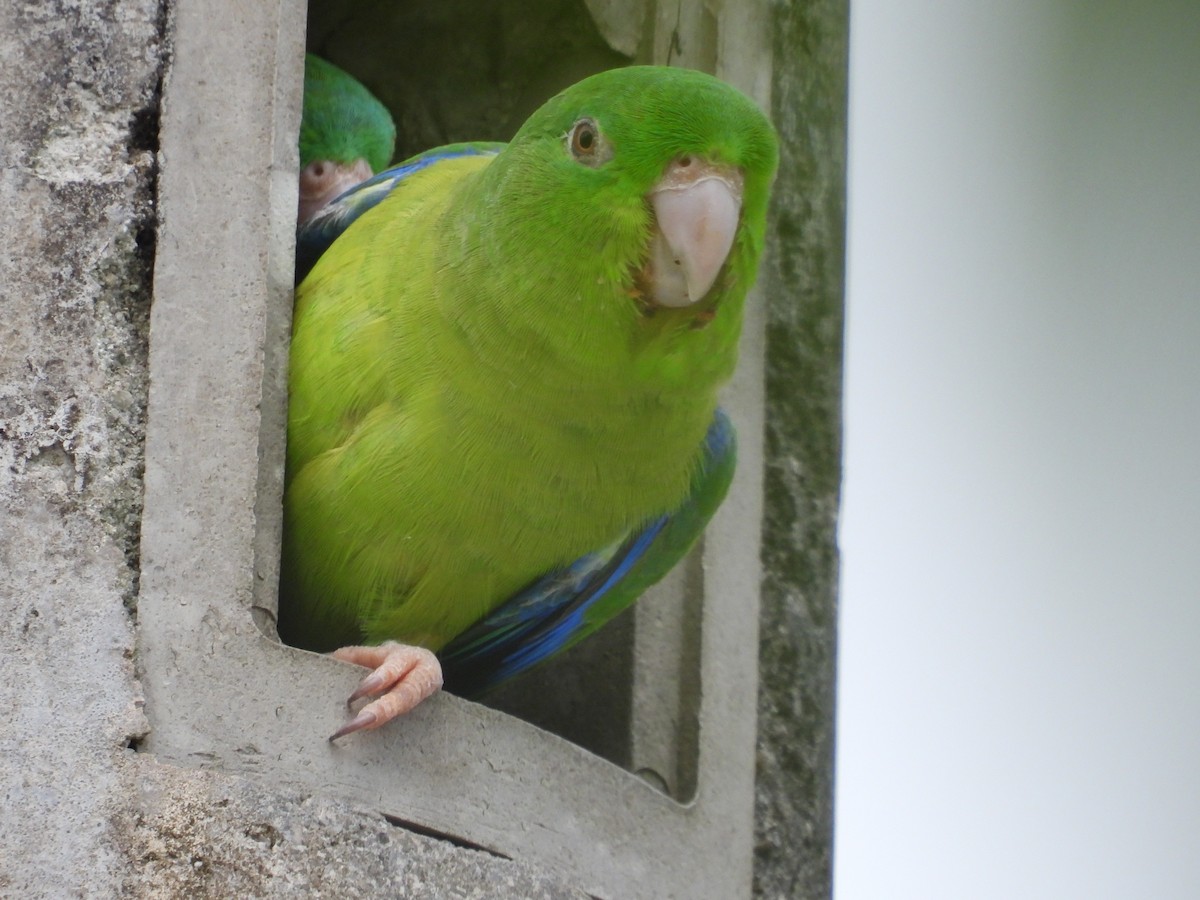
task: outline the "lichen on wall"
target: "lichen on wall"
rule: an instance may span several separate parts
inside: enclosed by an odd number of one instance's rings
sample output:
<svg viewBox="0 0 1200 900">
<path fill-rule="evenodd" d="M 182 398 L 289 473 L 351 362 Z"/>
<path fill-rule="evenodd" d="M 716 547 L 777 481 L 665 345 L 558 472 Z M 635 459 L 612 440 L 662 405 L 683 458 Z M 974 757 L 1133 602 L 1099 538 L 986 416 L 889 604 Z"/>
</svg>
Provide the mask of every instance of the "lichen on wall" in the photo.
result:
<svg viewBox="0 0 1200 900">
<path fill-rule="evenodd" d="M 774 69 L 772 116 L 781 137 L 781 165 L 772 208 L 768 257 L 762 276 L 769 303 L 767 354 L 766 509 L 763 536 L 764 578 L 760 624 L 760 670 L 755 879 L 755 896 L 820 898 L 832 894 L 834 719 L 838 560 L 836 535 L 841 475 L 841 403 L 844 261 L 848 8 L 846 0 L 815 0 L 776 5 L 773 27 Z"/>
<path fill-rule="evenodd" d="M 0 8 L 0 209 L 0 295 L 0 572 L 0 708 L 5 711 L 0 747 L 0 894 L 65 895 L 111 880 L 123 864 L 106 823 L 129 786 L 126 745 L 146 728 L 133 675 L 133 624 L 126 605 L 135 593 L 146 389 L 147 321 L 153 226 L 153 122 L 161 54 L 161 10 L 156 0 L 109 4 L 44 0 Z"/>
<path fill-rule="evenodd" d="M 140 499 L 141 448 L 145 416 L 147 331 L 153 240 L 154 115 L 157 101 L 159 6 L 148 1 L 128 8 L 118 22 L 106 19 L 106 10 L 66 3 L 16 4 L 6 10 L 0 58 L 60 77 L 18 81 L 17 65 L 11 65 L 0 95 L 0 117 L 5 124 L 0 201 L 8 212 L 3 269 L 6 337 L 0 345 L 0 434 L 0 489 L 13 489 L 43 466 L 60 477 L 41 481 L 48 499 L 68 510 L 98 514 L 110 538 L 135 562 Z"/>
</svg>

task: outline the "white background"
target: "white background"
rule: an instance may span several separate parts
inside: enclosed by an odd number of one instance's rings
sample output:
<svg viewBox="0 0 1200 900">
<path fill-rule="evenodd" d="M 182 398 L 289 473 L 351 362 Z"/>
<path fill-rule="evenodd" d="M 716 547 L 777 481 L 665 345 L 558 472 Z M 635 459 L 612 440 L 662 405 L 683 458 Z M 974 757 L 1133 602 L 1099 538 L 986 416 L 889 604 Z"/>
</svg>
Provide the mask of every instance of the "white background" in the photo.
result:
<svg viewBox="0 0 1200 900">
<path fill-rule="evenodd" d="M 1200 898 L 1200 0 L 946 0 L 852 0 L 852 30 L 846 428 L 837 777 L 836 894 L 838 900 Z"/>
</svg>

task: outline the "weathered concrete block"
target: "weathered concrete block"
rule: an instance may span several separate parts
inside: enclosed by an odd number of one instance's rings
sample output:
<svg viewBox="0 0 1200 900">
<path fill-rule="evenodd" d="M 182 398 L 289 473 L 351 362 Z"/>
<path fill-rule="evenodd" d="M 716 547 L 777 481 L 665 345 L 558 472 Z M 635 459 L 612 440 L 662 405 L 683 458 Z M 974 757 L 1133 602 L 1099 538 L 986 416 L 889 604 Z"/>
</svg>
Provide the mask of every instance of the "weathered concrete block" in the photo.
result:
<svg viewBox="0 0 1200 900">
<path fill-rule="evenodd" d="M 147 763 L 140 772 L 135 795 L 112 823 L 113 841 L 127 861 L 119 885 L 122 895 L 144 898 L 321 897 L 382 897 L 529 898 L 533 900 L 584 900 L 585 895 L 528 866 L 398 828 L 377 815 L 353 809 L 333 798 L 287 790 L 213 772 L 187 771 Z"/>
<path fill-rule="evenodd" d="M 352 799 L 400 819 L 532 862 L 604 897 L 684 896 L 702 889 L 727 898 L 749 893 L 752 846 L 753 736 L 762 416 L 761 360 L 763 305 L 752 302 L 743 349 L 744 367 L 727 392 L 729 412 L 742 433 L 739 470 L 730 497 L 710 527 L 704 551 L 667 588 L 698 587 L 701 628 L 688 630 L 696 647 L 662 632 L 654 649 L 634 653 L 633 713 L 632 765 L 655 770 L 662 782 L 689 795 L 682 804 L 583 749 L 496 711 L 441 694 L 393 727 L 333 746 L 324 740 L 343 716 L 343 701 L 358 675 L 352 667 L 274 643 L 256 628 L 251 613 L 270 624 L 277 559 L 283 450 L 283 379 L 290 297 L 290 262 L 301 59 L 298 28 L 284 28 L 267 4 L 252 12 L 240 7 L 238 37 L 212 33 L 205 14 L 181 7 L 175 21 L 173 65 L 164 92 L 160 244 L 156 264 L 138 652 L 152 728 L 143 747 L 161 760 L 246 773 L 280 786 L 311 788 Z M 769 60 L 760 52 L 734 52 L 674 27 L 676 45 L 697 46 L 710 55 L 696 61 L 751 89 L 768 85 Z M 765 48 L 765 19 L 731 15 L 705 25 L 728 23 L 728 48 Z M 699 659 L 698 688 L 678 677 L 678 663 L 638 677 L 639 658 L 659 666 L 671 657 Z M 204 181 L 214 146 L 230 168 L 221 182 Z M 685 740 L 693 750 L 687 759 L 671 748 Z M 669 707 L 690 704 L 678 718 Z"/>
<path fill-rule="evenodd" d="M 775 67 L 772 116 L 781 137 L 781 164 L 775 192 L 763 282 L 770 301 L 767 334 L 766 510 L 763 555 L 765 574 L 762 609 L 756 828 L 755 894 L 764 897 L 826 897 L 832 894 L 833 771 L 838 555 L 836 538 L 841 476 L 841 406 L 847 94 L 848 4 L 842 0 L 777 4 L 773 25 Z"/>
<path fill-rule="evenodd" d="M 145 333 L 152 217 L 153 120 L 159 53 L 159 10 L 156 2 L 127 2 L 119 18 L 97 5 L 51 2 L 2 5 L 0 12 L 0 245 L 0 303 L 0 693 L 0 894 L 67 897 L 86 885 L 112 884 L 125 864 L 107 828 L 111 815 L 123 804 L 130 782 L 125 743 L 145 729 L 132 673 L 133 626 L 124 604 L 135 595 L 142 432 L 146 385 Z"/>
</svg>

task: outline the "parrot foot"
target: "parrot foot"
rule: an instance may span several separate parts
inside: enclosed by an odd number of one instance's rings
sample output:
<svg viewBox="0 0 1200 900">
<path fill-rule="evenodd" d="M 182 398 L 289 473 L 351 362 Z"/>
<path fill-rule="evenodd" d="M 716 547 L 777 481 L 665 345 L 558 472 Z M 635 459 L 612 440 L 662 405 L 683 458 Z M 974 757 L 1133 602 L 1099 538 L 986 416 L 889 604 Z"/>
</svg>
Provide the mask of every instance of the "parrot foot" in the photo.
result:
<svg viewBox="0 0 1200 900">
<path fill-rule="evenodd" d="M 347 701 L 348 706 L 365 697 L 376 697 L 360 709 L 354 718 L 340 728 L 328 740 L 332 742 L 353 732 L 378 728 L 394 718 L 409 712 L 442 687 L 443 679 L 441 666 L 434 653 L 423 648 L 388 641 L 378 646 L 353 646 L 342 648 L 332 653 L 333 658 L 373 669 L 363 680 Z"/>
</svg>

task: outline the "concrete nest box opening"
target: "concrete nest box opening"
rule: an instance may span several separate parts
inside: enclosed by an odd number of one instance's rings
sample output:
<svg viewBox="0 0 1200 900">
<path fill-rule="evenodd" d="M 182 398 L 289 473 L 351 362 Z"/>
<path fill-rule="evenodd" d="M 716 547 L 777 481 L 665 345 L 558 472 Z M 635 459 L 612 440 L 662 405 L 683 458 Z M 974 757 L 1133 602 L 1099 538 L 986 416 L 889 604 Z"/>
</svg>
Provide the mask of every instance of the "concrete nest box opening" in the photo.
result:
<svg viewBox="0 0 1200 900">
<path fill-rule="evenodd" d="M 711 70 L 766 105 L 771 55 L 765 4 L 661 8 L 653 2 L 508 1 L 480 7 L 464 1 L 377 5 L 270 0 L 249 6 L 218 0 L 202 11 L 185 4 L 174 16 L 174 56 L 164 89 L 158 244 L 151 329 L 151 385 L 139 617 L 139 655 L 152 731 L 142 749 L 171 761 L 253 775 L 271 783 L 333 793 L 402 821 L 543 866 L 601 897 L 688 895 L 696 884 L 712 897 L 748 894 L 751 860 L 762 429 L 762 303 L 750 297 L 739 368 L 722 401 L 739 432 L 739 464 L 734 487 L 694 553 L 630 611 L 580 646 L 502 688 L 483 705 L 440 694 L 401 721 L 333 746 L 327 742 L 362 671 L 275 640 L 297 173 L 296 151 L 307 21 L 307 47 L 361 79 L 390 107 L 399 129 L 396 161 L 437 144 L 470 139 L 506 140 L 541 101 L 590 73 L 632 62 L 667 63 Z"/>
</svg>

